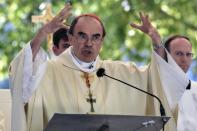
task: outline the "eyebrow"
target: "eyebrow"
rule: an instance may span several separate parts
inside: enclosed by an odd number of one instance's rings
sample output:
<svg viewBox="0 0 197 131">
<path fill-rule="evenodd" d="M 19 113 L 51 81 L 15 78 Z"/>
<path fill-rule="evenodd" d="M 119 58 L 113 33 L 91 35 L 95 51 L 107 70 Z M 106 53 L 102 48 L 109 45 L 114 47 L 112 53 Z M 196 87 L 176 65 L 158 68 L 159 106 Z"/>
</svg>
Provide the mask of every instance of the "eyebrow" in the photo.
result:
<svg viewBox="0 0 197 131">
<path fill-rule="evenodd" d="M 101 34 L 99 33 L 95 33 L 97 34 L 93 34 L 93 36 L 101 36 Z"/>
<path fill-rule="evenodd" d="M 96 34 L 92 34 L 92 36 L 101 36 L 101 34 L 99 33 L 94 33 Z M 88 35 L 84 32 L 81 31 L 76 34 L 84 34 Z"/>
<path fill-rule="evenodd" d="M 76 33 L 79 34 L 85 34 L 87 33 L 81 32 Z"/>
</svg>

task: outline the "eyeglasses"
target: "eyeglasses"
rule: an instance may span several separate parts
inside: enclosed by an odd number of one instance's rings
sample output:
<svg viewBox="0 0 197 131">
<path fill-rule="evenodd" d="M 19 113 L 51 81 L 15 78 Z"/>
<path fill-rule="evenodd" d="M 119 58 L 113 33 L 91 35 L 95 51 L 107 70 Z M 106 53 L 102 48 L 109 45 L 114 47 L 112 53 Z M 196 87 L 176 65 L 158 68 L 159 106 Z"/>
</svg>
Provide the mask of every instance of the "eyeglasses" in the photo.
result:
<svg viewBox="0 0 197 131">
<path fill-rule="evenodd" d="M 185 56 L 191 58 L 193 57 L 193 53 L 189 52 L 185 52 L 187 53 L 179 51 L 178 51 L 174 53 L 176 54 L 175 55 L 179 57 L 181 57 Z"/>
<path fill-rule="evenodd" d="M 99 44 L 100 43 L 102 39 L 101 34 L 97 33 L 99 34 L 93 34 L 90 39 L 89 37 L 86 33 L 82 32 L 78 32 L 76 37 L 78 42 L 83 43 L 87 42 L 88 40 L 89 42 L 89 38 L 93 44 Z"/>
</svg>

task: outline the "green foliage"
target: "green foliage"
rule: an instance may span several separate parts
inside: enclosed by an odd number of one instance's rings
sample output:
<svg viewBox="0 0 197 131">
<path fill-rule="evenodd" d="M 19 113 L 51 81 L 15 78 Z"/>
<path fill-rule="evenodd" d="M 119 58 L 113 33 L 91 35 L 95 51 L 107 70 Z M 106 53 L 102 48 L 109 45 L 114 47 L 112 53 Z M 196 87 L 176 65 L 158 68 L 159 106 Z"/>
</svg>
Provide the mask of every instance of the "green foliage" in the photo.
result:
<svg viewBox="0 0 197 131">
<path fill-rule="evenodd" d="M 197 26 L 197 17 L 195 13 L 197 12 L 197 2 L 193 0 L 132 0 L 73 0 L 73 17 L 82 13 L 94 13 L 98 15 L 103 21 L 107 31 L 107 35 L 103 44 L 104 45 L 101 53 L 101 57 L 105 59 L 105 58 L 130 60 L 135 61 L 139 63 L 146 63 L 150 60 L 151 46 L 151 40 L 141 32 L 131 28 L 128 23 L 135 22 L 139 22 L 139 12 L 141 11 L 147 13 L 153 23 L 158 29 L 161 35 L 165 38 L 173 34 L 183 34 L 189 36 L 193 44 L 193 52 L 197 52 L 196 36 Z M 0 5 L 0 57 L 1 55 L 0 63 L 0 76 L 7 74 L 7 70 L 8 66 L 11 61 L 25 44 L 30 41 L 38 29 L 42 24 L 33 24 L 31 21 L 31 15 L 40 15 L 42 11 L 39 8 L 43 1 L 35 0 L 1 0 Z M 64 1 L 50 0 L 53 6 L 53 11 L 56 15 L 60 9 L 64 7 Z"/>
</svg>

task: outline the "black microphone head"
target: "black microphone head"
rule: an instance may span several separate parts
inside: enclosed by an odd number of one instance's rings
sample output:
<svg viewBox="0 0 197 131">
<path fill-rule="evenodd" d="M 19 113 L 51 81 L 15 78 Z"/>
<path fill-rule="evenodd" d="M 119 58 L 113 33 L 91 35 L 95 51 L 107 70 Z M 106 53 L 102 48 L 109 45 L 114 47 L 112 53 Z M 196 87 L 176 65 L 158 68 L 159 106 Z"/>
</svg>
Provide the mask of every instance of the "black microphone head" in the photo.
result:
<svg viewBox="0 0 197 131">
<path fill-rule="evenodd" d="M 97 75 L 97 77 L 103 77 L 105 73 L 105 69 L 103 68 L 99 68 L 96 73 Z"/>
</svg>

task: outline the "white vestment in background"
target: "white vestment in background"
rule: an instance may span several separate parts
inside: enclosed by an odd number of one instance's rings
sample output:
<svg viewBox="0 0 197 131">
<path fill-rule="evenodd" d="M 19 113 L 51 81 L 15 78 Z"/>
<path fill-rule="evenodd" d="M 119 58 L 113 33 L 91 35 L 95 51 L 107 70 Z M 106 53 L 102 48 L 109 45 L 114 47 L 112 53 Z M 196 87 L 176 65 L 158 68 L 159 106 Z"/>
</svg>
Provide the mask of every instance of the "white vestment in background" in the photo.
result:
<svg viewBox="0 0 197 131">
<path fill-rule="evenodd" d="M 34 87 L 35 75 L 36 74 L 38 69 L 47 59 L 47 54 L 43 51 L 45 50 L 40 49 L 36 56 L 34 63 L 33 60 L 32 52 L 31 48 L 30 43 L 28 43 L 17 55 L 12 61 L 9 68 L 9 83 L 12 95 L 12 131 L 25 131 L 26 123 L 24 107 L 24 105 L 30 98 L 35 89 Z"/>
<path fill-rule="evenodd" d="M 191 89 L 185 91 L 179 103 L 179 108 L 178 119 L 178 123 L 177 125 L 178 131 L 196 131 L 197 129 L 197 83 L 193 81 L 191 81 Z"/>
</svg>

